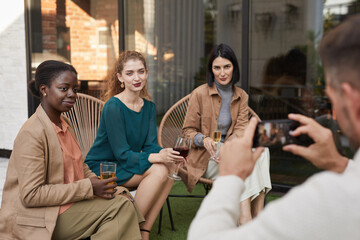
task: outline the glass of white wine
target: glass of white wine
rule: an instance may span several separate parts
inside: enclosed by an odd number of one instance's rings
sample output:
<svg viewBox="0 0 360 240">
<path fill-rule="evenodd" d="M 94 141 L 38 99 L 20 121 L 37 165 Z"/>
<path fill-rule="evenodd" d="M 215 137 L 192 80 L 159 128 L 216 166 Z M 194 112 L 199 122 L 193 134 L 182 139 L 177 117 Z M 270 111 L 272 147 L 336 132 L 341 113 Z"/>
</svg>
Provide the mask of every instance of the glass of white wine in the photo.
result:
<svg viewBox="0 0 360 240">
<path fill-rule="evenodd" d="M 221 140 L 221 133 L 222 135 L 221 127 L 219 124 L 217 128 L 212 134 L 212 138 L 216 145 L 216 151 L 215 155 L 211 156 L 209 159 L 209 160 L 213 160 L 213 162 L 216 158 L 218 154 L 219 148 L 219 144 Z"/>
</svg>

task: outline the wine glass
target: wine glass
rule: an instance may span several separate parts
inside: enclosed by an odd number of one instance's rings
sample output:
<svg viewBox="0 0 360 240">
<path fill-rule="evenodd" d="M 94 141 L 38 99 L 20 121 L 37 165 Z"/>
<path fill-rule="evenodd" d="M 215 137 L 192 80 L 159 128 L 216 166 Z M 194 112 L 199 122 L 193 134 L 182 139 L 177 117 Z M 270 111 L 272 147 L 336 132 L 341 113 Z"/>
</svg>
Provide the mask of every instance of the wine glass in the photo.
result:
<svg viewBox="0 0 360 240">
<path fill-rule="evenodd" d="M 217 150 L 216 148 L 216 152 L 215 155 L 211 156 L 209 159 L 209 160 L 213 160 L 213 162 L 216 158 L 218 154 L 219 150 L 219 143 L 221 140 L 221 138 L 222 130 L 220 125 L 219 124 L 217 128 L 212 134 L 212 138 L 215 143 Z"/>
<path fill-rule="evenodd" d="M 179 152 L 179 155 L 183 157 L 185 161 L 190 149 L 191 145 L 191 139 L 186 137 L 178 136 L 174 146 L 173 149 L 175 151 Z M 175 163 L 176 165 L 176 167 L 174 171 L 171 175 L 168 175 L 168 178 L 175 180 L 181 180 L 181 178 L 177 175 L 179 167 L 181 163 L 181 161 L 179 161 Z"/>
</svg>

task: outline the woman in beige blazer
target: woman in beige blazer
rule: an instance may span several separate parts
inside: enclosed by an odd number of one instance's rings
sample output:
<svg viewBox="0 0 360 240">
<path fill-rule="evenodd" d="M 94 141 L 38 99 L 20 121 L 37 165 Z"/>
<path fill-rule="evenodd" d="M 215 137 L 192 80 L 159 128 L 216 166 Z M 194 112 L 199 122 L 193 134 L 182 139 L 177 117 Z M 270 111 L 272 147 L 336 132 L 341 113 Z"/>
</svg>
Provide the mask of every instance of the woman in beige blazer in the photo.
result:
<svg viewBox="0 0 360 240">
<path fill-rule="evenodd" d="M 221 44 L 215 46 L 209 56 L 209 60 L 207 66 L 207 83 L 200 86 L 193 91 L 190 97 L 188 108 L 183 127 L 183 134 L 191 138 L 193 143 L 192 148 L 189 153 L 187 165 L 188 175 L 182 177 L 189 191 L 191 191 L 201 176 L 212 179 L 216 179 L 219 174 L 218 167 L 219 158 L 215 156 L 214 161 L 209 161 L 210 156 L 214 156 L 216 152 L 217 147 L 211 136 L 215 130 L 220 130 L 221 134 L 221 141 L 219 147 L 223 142 L 232 138 L 239 137 L 243 135 L 244 130 L 248 123 L 248 96 L 245 91 L 234 85 L 240 78 L 240 72 L 236 56 L 232 49 L 226 44 Z M 241 212 L 239 223 L 243 224 L 249 221 L 261 211 L 264 205 L 264 200 L 265 194 L 271 189 L 271 185 L 269 173 L 269 154 L 268 149 L 266 149 L 250 177 L 245 181 L 246 189 L 240 204 Z"/>
<path fill-rule="evenodd" d="M 71 154 L 81 152 L 69 122 L 61 113 L 70 110 L 76 100 L 76 95 L 78 88 L 77 72 L 72 66 L 61 62 L 49 60 L 40 64 L 35 73 L 35 80 L 29 86 L 31 91 L 37 96 L 41 97 L 41 103 L 34 114 L 27 120 L 20 130 L 15 140 L 7 171 L 0 214 L 0 239 L 82 239 L 91 236 L 92 239 L 141 239 L 138 223 L 144 220 L 138 212 L 131 198 L 125 194 L 124 189 L 114 189 L 116 178 L 101 180 L 84 164 L 81 154 Z M 65 136 L 72 141 L 68 150 L 69 142 L 62 143 L 60 135 Z M 76 181 L 66 180 L 66 176 L 75 176 Z M 73 164 L 74 168 L 69 168 L 64 159 L 71 159 L 67 163 Z"/>
</svg>

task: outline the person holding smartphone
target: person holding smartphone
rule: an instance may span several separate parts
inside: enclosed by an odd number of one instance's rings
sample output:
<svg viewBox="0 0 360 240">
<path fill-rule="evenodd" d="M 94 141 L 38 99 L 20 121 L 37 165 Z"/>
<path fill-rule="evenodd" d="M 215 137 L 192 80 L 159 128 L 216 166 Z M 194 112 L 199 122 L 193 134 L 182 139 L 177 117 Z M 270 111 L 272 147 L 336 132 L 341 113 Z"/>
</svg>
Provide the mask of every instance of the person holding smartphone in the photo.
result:
<svg viewBox="0 0 360 240">
<path fill-rule="evenodd" d="M 314 142 L 308 146 L 303 146 L 292 144 L 284 146 L 283 150 L 291 152 L 307 159 L 316 166 L 326 170 L 311 177 L 304 183 L 294 188 L 283 197 L 268 204 L 263 212 L 253 221 L 243 226 L 237 226 L 238 208 L 237 202 L 244 191 L 244 181 L 251 172 L 258 157 L 265 148 L 259 147 L 252 151 L 252 142 L 257 123 L 257 119 L 252 119 L 243 137 L 225 143 L 220 152 L 221 159 L 219 168 L 220 176 L 215 182 L 211 191 L 204 200 L 189 230 L 188 235 L 189 240 L 213 239 L 294 240 L 312 239 L 323 240 L 332 240 L 343 239 L 352 240 L 359 239 L 360 233 L 360 90 L 360 14 L 349 18 L 325 35 L 321 41 L 318 50 L 324 67 L 326 79 L 326 93 L 330 99 L 340 127 L 342 131 L 348 138 L 353 148 L 357 150 L 353 162 L 338 153 L 333 138 L 331 130 L 323 127 L 313 119 L 299 114 L 289 114 L 289 119 L 299 122 L 300 126 L 291 133 L 295 137 L 304 134 L 308 135 Z"/>
<path fill-rule="evenodd" d="M 248 96 L 245 91 L 235 85 L 240 80 L 240 71 L 236 56 L 233 50 L 226 44 L 215 45 L 210 54 L 207 66 L 207 83 L 200 86 L 194 90 L 191 94 L 186 115 L 183 126 L 183 134 L 191 138 L 194 143 L 188 157 L 186 168 L 189 175 L 182 177 L 190 193 L 200 177 L 215 179 L 219 176 L 218 163 L 222 161 L 216 156 L 216 152 L 223 143 L 233 138 L 242 136 L 244 130 L 248 123 Z M 269 152 L 268 148 L 259 159 L 258 163 L 253 172 L 246 181 L 246 185 L 247 191 L 242 196 L 240 200 L 241 209 L 240 224 L 244 224 L 256 216 L 263 208 L 265 195 L 271 188 L 271 184 L 269 172 Z M 212 137 L 213 133 L 219 133 L 219 138 Z M 210 156 L 215 156 L 213 160 L 209 160 Z M 214 143 L 219 139 L 219 143 Z"/>
</svg>

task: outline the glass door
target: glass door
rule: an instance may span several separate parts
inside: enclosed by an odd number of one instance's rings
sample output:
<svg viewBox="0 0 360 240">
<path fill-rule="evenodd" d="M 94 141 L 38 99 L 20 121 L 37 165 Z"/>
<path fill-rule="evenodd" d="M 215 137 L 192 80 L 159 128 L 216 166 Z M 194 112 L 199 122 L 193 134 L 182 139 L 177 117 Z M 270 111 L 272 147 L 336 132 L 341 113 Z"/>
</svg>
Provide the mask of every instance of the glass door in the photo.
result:
<svg viewBox="0 0 360 240">
<path fill-rule="evenodd" d="M 196 87 L 206 82 L 205 75 L 205 66 L 207 62 L 207 56 L 214 44 L 227 43 L 236 51 L 237 56 L 241 57 L 241 7 L 242 1 L 218 0 L 127 0 L 125 4 L 125 50 L 137 50 L 145 55 L 149 66 L 149 90 L 157 107 L 158 114 L 163 114 L 178 100 L 189 93 Z"/>
<path fill-rule="evenodd" d="M 334 1 L 314 0 L 252 0 L 250 6 L 250 56 L 249 63 L 250 99 L 249 103 L 262 120 L 285 119 L 289 113 L 299 113 L 313 118 L 326 127 L 331 129 L 334 135 L 334 139 L 338 149 L 342 154 L 352 157 L 353 153 L 350 148 L 347 139 L 342 135 L 332 111 L 330 102 L 324 91 L 325 85 L 324 72 L 317 51 L 318 44 L 325 32 L 332 28 L 348 16 L 358 11 L 359 1 L 335 1 L 344 3 L 333 5 Z M 278 149 L 270 150 L 271 156 L 271 173 L 274 181 L 286 182 L 295 184 L 303 181 L 308 177 L 319 170 L 307 161 Z M 271 131 L 266 131 L 268 135 Z"/>
</svg>

